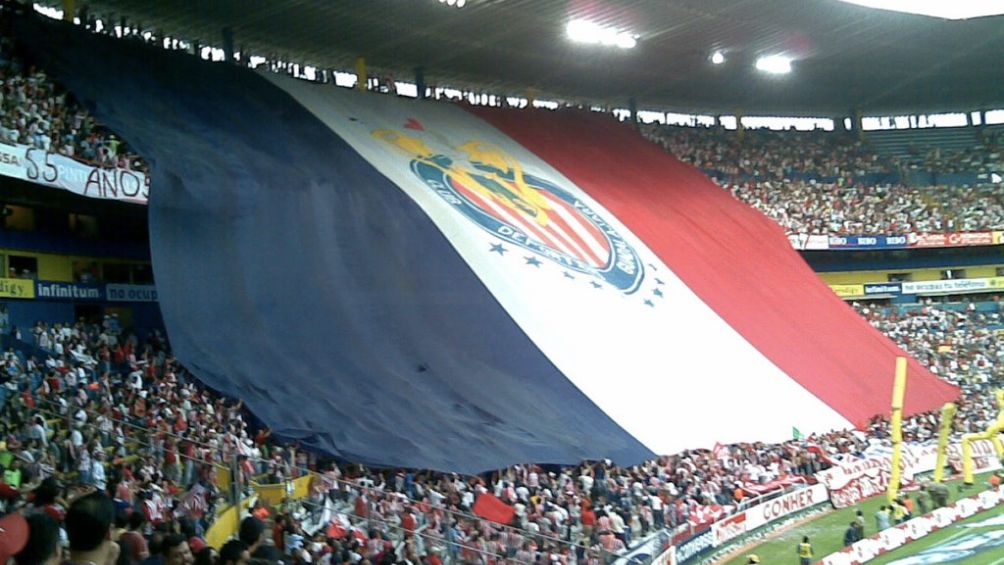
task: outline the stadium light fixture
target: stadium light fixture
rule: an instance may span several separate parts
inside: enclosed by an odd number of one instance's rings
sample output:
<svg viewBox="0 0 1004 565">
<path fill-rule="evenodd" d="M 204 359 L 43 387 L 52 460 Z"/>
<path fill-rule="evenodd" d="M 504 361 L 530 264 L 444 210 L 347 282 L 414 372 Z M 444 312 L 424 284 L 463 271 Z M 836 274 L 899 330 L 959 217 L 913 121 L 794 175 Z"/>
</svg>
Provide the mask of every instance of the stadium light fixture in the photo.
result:
<svg viewBox="0 0 1004 565">
<path fill-rule="evenodd" d="M 631 33 L 610 28 L 606 28 L 583 19 L 576 19 L 568 22 L 566 26 L 566 36 L 574 42 L 618 47 L 624 49 L 634 48 L 637 44 L 637 36 Z"/>
<path fill-rule="evenodd" d="M 713 64 L 718 65 L 725 63 L 725 58 L 724 54 L 720 51 L 716 51 L 711 55 L 710 59 Z"/>
<path fill-rule="evenodd" d="M 952 2 L 947 0 L 840 0 L 845 2 L 867 7 L 891 11 L 942 18 L 952 20 L 958 20 L 999 15 L 1004 14 L 1004 0 L 969 0 Z"/>
<path fill-rule="evenodd" d="M 447 5 L 451 7 L 462 8 L 467 4 L 467 0 L 439 0 L 439 3 Z"/>
<path fill-rule="evenodd" d="M 761 71 L 772 74 L 786 74 L 791 72 L 791 58 L 780 55 L 770 55 L 758 58 L 756 62 L 756 68 Z"/>
</svg>

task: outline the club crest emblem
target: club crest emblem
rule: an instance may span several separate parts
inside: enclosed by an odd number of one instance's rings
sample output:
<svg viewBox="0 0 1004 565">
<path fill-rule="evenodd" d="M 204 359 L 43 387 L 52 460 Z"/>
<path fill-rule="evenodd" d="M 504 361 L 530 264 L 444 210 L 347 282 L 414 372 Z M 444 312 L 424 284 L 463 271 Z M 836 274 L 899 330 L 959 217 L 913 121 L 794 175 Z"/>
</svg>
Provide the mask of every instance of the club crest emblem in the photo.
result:
<svg viewBox="0 0 1004 565">
<path fill-rule="evenodd" d="M 406 131 L 379 129 L 371 132 L 374 137 L 391 145 L 411 158 L 410 167 L 413 173 L 456 211 L 499 239 L 543 257 L 566 269 L 598 278 L 625 293 L 635 293 L 643 279 L 644 267 L 636 251 L 606 220 L 589 205 L 556 183 L 524 172 L 518 160 L 492 145 L 474 139 L 455 145 L 439 134 L 429 132 L 413 117 L 404 124 Z"/>
</svg>

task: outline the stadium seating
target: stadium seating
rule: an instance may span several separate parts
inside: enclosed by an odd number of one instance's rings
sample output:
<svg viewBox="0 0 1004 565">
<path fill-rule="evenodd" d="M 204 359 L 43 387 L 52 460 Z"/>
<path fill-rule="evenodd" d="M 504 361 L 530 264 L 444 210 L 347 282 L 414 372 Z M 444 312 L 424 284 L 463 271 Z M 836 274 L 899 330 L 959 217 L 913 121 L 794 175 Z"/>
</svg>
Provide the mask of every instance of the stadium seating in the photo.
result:
<svg viewBox="0 0 1004 565">
<path fill-rule="evenodd" d="M 378 562 L 393 554 L 413 562 L 523 562 L 597 563 L 663 526 L 686 529 L 740 508 L 771 484 L 778 490 L 887 440 L 886 422 L 876 418 L 865 437 L 846 429 L 778 444 L 744 443 L 667 455 L 632 468 L 618 468 L 602 460 L 554 470 L 528 462 L 485 477 L 463 477 L 414 469 L 373 470 L 344 461 L 330 461 L 257 431 L 238 400 L 227 399 L 199 385 L 173 358 L 166 339 L 156 334 L 140 339 L 107 320 L 101 325 L 50 319 L 5 340 L 0 408 L 4 446 L 0 459 L 25 492 L 50 477 L 109 490 L 121 507 L 142 511 L 150 525 L 177 525 L 196 539 L 211 525 L 221 494 L 217 474 L 234 460 L 246 486 L 256 477 L 274 484 L 314 474 L 314 488 L 293 512 L 270 508 L 280 551 L 302 561 L 367 559 Z M 765 212 L 791 233 L 834 234 L 960 231 L 1004 228 L 1004 200 L 992 186 L 913 187 L 880 181 L 919 162 L 888 143 L 870 148 L 839 134 L 751 133 L 741 145 L 733 132 L 651 128 L 645 133 L 678 157 L 708 172 L 739 198 Z M 993 415 L 987 390 L 1004 378 L 1000 301 L 975 307 L 925 304 L 912 309 L 855 304 L 858 313 L 941 377 L 963 388 L 956 432 L 980 430 Z M 0 105 L 2 139 L 120 168 L 146 168 L 122 143 L 93 120 L 42 73 L 24 68 L 8 40 L 1 40 L 3 95 Z M 999 153 L 994 141 L 961 155 L 947 152 L 921 162 L 926 169 L 945 171 L 974 166 L 984 173 Z M 477 516 L 476 500 L 488 493 L 515 509 L 511 528 Z M 937 423 L 931 414 L 920 414 L 904 423 L 907 440 L 922 441 L 935 436 Z"/>
</svg>

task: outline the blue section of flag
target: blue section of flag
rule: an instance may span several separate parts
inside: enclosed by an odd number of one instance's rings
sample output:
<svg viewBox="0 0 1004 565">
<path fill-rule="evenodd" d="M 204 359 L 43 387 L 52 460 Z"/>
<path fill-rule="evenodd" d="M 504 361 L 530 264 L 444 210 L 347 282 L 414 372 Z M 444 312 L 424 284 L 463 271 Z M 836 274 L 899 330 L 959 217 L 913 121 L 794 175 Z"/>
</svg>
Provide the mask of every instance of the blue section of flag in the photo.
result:
<svg viewBox="0 0 1004 565">
<path fill-rule="evenodd" d="M 94 114 L 131 144 L 152 165 L 151 246 L 161 306 L 176 356 L 209 386 L 240 399 L 279 435 L 340 457 L 369 464 L 477 472 L 521 462 L 572 463 L 585 459 L 609 457 L 622 464 L 634 464 L 653 455 L 572 385 L 525 335 L 416 204 L 292 98 L 252 72 L 227 65 L 203 63 L 192 57 L 90 35 L 60 24 L 28 18 L 13 26 L 41 65 L 65 83 Z"/>
</svg>

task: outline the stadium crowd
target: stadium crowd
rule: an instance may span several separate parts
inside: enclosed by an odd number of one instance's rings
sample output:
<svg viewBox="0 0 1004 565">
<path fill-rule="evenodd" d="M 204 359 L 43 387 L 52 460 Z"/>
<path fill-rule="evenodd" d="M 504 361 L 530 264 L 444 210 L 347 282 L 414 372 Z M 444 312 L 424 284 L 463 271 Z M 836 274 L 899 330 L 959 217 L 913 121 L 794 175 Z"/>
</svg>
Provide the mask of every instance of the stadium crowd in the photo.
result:
<svg viewBox="0 0 1004 565">
<path fill-rule="evenodd" d="M 0 370 L 0 466 L 3 472 L 0 495 L 3 511 L 24 510 L 30 536 L 17 558 L 20 565 L 38 565 L 59 554 L 59 529 L 65 530 L 71 563 L 177 565 L 291 561 L 322 564 L 423 563 L 599 563 L 655 531 L 706 523 L 766 493 L 780 491 L 841 460 L 856 457 L 888 435 L 884 422 L 877 420 L 869 430 L 843 430 L 777 444 L 745 443 L 669 455 L 626 469 L 601 460 L 566 468 L 520 465 L 476 478 L 406 469 L 381 471 L 323 458 L 272 438 L 267 428 L 254 427 L 239 400 L 228 399 L 200 386 L 175 360 L 165 337 L 156 332 L 142 340 L 121 328 L 113 315 L 96 324 L 83 321 L 39 324 L 13 333 Z M 734 193 L 776 218 L 789 230 L 804 233 L 900 233 L 906 231 L 959 231 L 1004 227 L 1004 201 L 984 188 L 924 189 L 857 183 L 863 176 L 889 173 L 904 165 L 880 157 L 855 141 L 827 133 L 757 133 L 738 143 L 733 134 L 692 129 L 653 133 L 665 147 L 688 162 L 732 176 L 752 175 L 759 180 L 727 184 Z M 955 427 L 961 432 L 980 428 L 997 414 L 986 391 L 1004 378 L 1004 354 L 996 338 L 1001 315 L 949 311 L 932 304 L 914 314 L 902 315 L 895 309 L 858 305 L 859 312 L 938 374 L 964 388 Z M 108 166 L 141 169 L 143 164 L 40 71 L 22 63 L 8 39 L 0 38 L 0 139 Z M 300 506 L 254 506 L 237 539 L 214 551 L 203 537 L 228 495 L 216 486 L 224 468 L 236 468 L 240 485 L 282 483 L 312 472 L 314 486 Z M 478 516 L 475 502 L 489 493 L 513 511 L 508 526 Z M 907 438 L 924 441 L 937 433 L 937 416 L 925 413 L 906 422 Z M 827 183 L 804 179 L 812 175 L 836 179 Z M 109 533 L 118 550 L 103 542 Z"/>
<path fill-rule="evenodd" d="M 876 328 L 889 337 L 937 375 L 961 388 L 963 394 L 959 400 L 960 414 L 955 420 L 955 432 L 962 433 L 981 431 L 997 418 L 998 409 L 995 405 L 993 390 L 1004 386 L 1004 350 L 1000 338 L 1004 331 L 1004 320 L 1000 311 L 979 312 L 971 301 L 963 310 L 951 310 L 927 299 L 921 308 L 902 313 L 894 308 L 854 303 L 855 309 Z M 936 414 L 928 414 L 909 419 L 904 425 L 904 435 L 915 441 L 922 441 L 936 437 L 939 422 Z M 886 422 L 877 422 L 873 433 L 877 433 Z M 995 297 L 995 302 L 1000 305 L 1000 297 Z"/>
<path fill-rule="evenodd" d="M 525 562 L 598 563 L 660 528 L 683 528 L 712 521 L 764 493 L 788 487 L 841 460 L 855 458 L 887 437 L 886 422 L 877 419 L 869 430 L 846 430 L 775 444 L 738 444 L 665 456 L 632 468 L 619 468 L 608 461 L 588 462 L 568 469 L 520 465 L 478 478 L 409 470 L 380 471 L 332 462 L 273 440 L 267 430 L 250 427 L 239 401 L 229 400 L 199 386 L 172 357 L 164 336 L 155 332 L 143 341 L 123 331 L 112 315 L 100 323 L 39 323 L 29 330 L 14 330 L 22 338 L 3 354 L 0 431 L 5 442 L 0 453 L 7 509 L 26 503 L 63 521 L 67 500 L 90 490 L 105 492 L 115 504 L 118 526 L 139 533 L 152 554 L 167 535 L 182 534 L 192 553 L 207 551 L 203 535 L 227 494 L 216 487 L 216 473 L 234 461 L 243 483 L 281 483 L 315 471 L 311 492 L 297 509 L 259 507 L 252 512 L 271 524 L 270 551 L 299 561 L 452 563 Z M 859 304 L 858 312 L 942 377 L 964 388 L 955 430 L 961 433 L 979 429 L 997 416 L 989 389 L 1004 381 L 1004 353 L 995 336 L 1002 325 L 1000 312 L 952 311 L 931 303 L 905 315 L 896 308 Z M 513 510 L 509 527 L 475 516 L 475 501 L 488 492 Z M 936 436 L 939 419 L 933 413 L 907 419 L 904 430 L 908 440 L 923 441 Z M 130 550 L 130 563 L 142 562 L 143 550 Z"/>
<path fill-rule="evenodd" d="M 844 186 L 813 181 L 783 179 L 758 182 L 749 181 L 726 186 L 736 197 L 750 204 L 778 222 L 790 234 L 834 235 L 938 233 L 984 231 L 1004 229 L 1004 199 L 999 188 L 993 185 L 968 186 L 910 187 L 902 185 Z"/>
<path fill-rule="evenodd" d="M 741 139 L 735 132 L 721 129 L 657 126 L 643 128 L 646 135 L 682 160 L 704 170 L 738 198 L 757 208 L 780 223 L 788 233 L 820 235 L 935 233 L 1004 229 L 1004 197 L 995 185 L 916 187 L 890 182 L 891 174 L 919 166 L 911 159 L 893 159 L 881 156 L 847 134 L 817 131 L 811 132 L 756 130 L 747 131 Z M 982 170 L 987 163 L 1002 161 L 995 136 L 989 136 L 980 150 L 966 151 L 963 159 L 957 152 L 937 151 L 945 160 L 928 160 L 922 163 L 926 170 L 954 171 L 965 164 L 973 166 L 972 171 Z"/>
<path fill-rule="evenodd" d="M 128 150 L 127 145 L 100 125 L 64 90 L 39 69 L 26 65 L 17 54 L 13 40 L 8 36 L 0 35 L 0 143 L 27 145 L 46 152 L 59 154 L 99 166 L 145 171 L 145 164 Z"/>
</svg>

